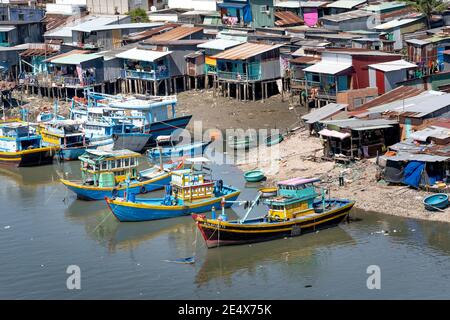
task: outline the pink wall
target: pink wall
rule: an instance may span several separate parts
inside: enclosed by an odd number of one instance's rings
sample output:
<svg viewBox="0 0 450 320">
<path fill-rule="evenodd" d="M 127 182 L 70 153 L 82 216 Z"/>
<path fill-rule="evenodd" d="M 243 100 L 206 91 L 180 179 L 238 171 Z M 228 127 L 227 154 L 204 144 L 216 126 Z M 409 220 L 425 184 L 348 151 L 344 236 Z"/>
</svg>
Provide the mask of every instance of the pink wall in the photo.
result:
<svg viewBox="0 0 450 320">
<path fill-rule="evenodd" d="M 318 12 L 317 8 L 304 8 L 304 21 L 306 25 L 311 27 L 316 25 L 318 21 Z"/>
</svg>

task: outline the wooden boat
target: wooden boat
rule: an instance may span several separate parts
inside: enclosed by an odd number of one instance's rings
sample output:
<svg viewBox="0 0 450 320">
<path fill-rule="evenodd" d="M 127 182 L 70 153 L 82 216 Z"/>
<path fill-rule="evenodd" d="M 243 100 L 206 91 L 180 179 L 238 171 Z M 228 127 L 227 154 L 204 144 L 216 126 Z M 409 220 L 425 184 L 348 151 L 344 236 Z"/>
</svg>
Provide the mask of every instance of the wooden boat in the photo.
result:
<svg viewBox="0 0 450 320">
<path fill-rule="evenodd" d="M 426 209 L 430 211 L 437 211 L 442 210 L 448 207 L 449 205 L 449 198 L 448 194 L 435 194 L 425 198 L 423 201 L 425 208 Z"/>
<path fill-rule="evenodd" d="M 139 172 L 137 170 L 139 163 L 140 154 L 127 150 L 104 151 L 98 150 L 89 150 L 80 157 L 81 162 L 82 180 L 77 181 L 61 179 L 61 181 L 67 188 L 75 193 L 79 199 L 86 200 L 102 200 L 106 197 L 120 196 L 124 196 L 126 190 L 135 193 L 146 193 L 154 190 L 161 189 L 170 182 L 170 171 L 175 168 L 177 164 L 171 164 L 164 167 L 158 166 Z"/>
<path fill-rule="evenodd" d="M 221 180 L 214 181 L 205 177 L 207 174 L 204 169 L 197 171 L 193 166 L 206 158 L 193 158 L 185 160 L 193 165 L 190 169 L 177 170 L 172 172 L 170 185 L 166 187 L 166 194 L 164 198 L 152 198 L 148 199 L 140 198 L 136 198 L 131 192 L 127 193 L 127 197 L 114 199 L 106 198 L 106 201 L 110 209 L 119 221 L 123 222 L 130 221 L 144 221 L 169 218 L 210 211 L 213 208 L 220 208 L 224 200 L 228 201 L 227 206 L 231 206 L 231 201 L 236 200 L 241 191 L 230 186 L 225 186 Z"/>
<path fill-rule="evenodd" d="M 284 140 L 284 137 L 280 134 L 276 134 L 278 135 L 273 135 L 268 137 L 266 140 L 266 145 L 268 146 L 272 146 L 278 144 Z"/>
<path fill-rule="evenodd" d="M 212 142 L 203 142 L 201 141 L 188 144 L 177 144 L 173 141 L 171 136 L 158 136 L 156 139 L 157 146 L 147 151 L 148 156 L 152 159 L 163 157 L 165 158 L 170 157 L 180 157 L 187 156 L 194 157 L 192 156 L 202 155 L 207 146 Z"/>
<path fill-rule="evenodd" d="M 251 170 L 244 173 L 244 177 L 247 182 L 258 182 L 262 181 L 265 177 L 264 172 L 258 169 L 254 169 L 256 170 Z"/>
<path fill-rule="evenodd" d="M 262 188 L 258 190 L 261 192 L 261 198 L 267 198 L 276 196 L 277 194 L 278 189 L 275 187 L 268 187 L 266 188 Z"/>
<path fill-rule="evenodd" d="M 57 156 L 62 160 L 68 161 L 75 160 L 85 152 L 88 145 L 85 135 L 80 128 L 81 123 L 71 120 L 52 120 L 52 121 L 38 124 L 37 131 L 42 137 L 44 145 L 54 147 L 58 147 L 58 152 Z"/>
<path fill-rule="evenodd" d="M 58 149 L 57 147 L 43 147 L 41 136 L 30 133 L 30 127 L 25 123 L 18 120 L 13 120 L 9 121 L 4 121 L 0 122 L 0 162 L 20 167 L 45 165 L 46 164 L 52 164 L 54 156 Z"/>
<path fill-rule="evenodd" d="M 244 138 L 240 138 L 236 136 L 230 136 L 228 140 L 228 146 L 236 150 L 246 150 L 250 148 L 250 146 L 254 144 L 255 143 L 255 139 L 249 136 L 245 136 Z"/>
<path fill-rule="evenodd" d="M 242 220 L 229 221 L 222 219 L 209 219 L 204 215 L 195 214 L 193 217 L 209 248 L 221 246 L 266 241 L 274 239 L 301 235 L 305 233 L 336 225 L 345 219 L 348 215 L 355 202 L 347 199 L 326 199 L 324 190 L 322 188 L 320 197 L 314 184 L 320 179 L 309 179 L 295 178 L 278 183 L 278 192 L 276 196 L 265 200 L 265 204 L 269 207 L 268 213 L 263 217 L 247 220 L 248 215 L 261 196 L 260 192 Z"/>
</svg>

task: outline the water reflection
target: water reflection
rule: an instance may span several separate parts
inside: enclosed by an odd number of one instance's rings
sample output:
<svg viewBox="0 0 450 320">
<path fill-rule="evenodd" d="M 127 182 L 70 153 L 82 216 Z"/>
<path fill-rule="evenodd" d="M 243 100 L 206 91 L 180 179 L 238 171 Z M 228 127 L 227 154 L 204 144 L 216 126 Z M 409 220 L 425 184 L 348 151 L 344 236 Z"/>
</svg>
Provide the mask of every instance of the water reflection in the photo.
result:
<svg viewBox="0 0 450 320">
<path fill-rule="evenodd" d="M 50 165 L 39 167 L 17 167 L 0 165 L 0 176 L 8 179 L 15 182 L 19 186 L 34 186 L 53 183 L 58 183 L 62 172 L 58 167 L 54 165 Z"/>
<path fill-rule="evenodd" d="M 237 273 L 244 271 L 250 274 L 263 271 L 263 266 L 267 264 L 280 264 L 288 266 L 298 263 L 302 263 L 302 270 L 306 272 L 305 268 L 312 269 L 308 271 L 314 272 L 314 260 L 316 257 L 315 253 L 320 250 L 324 249 L 328 250 L 338 246 L 348 246 L 355 245 L 356 241 L 341 227 L 336 227 L 321 231 L 317 233 L 307 234 L 300 237 L 283 239 L 250 245 L 224 247 L 207 250 L 201 267 L 197 273 L 195 283 L 200 287 L 215 279 L 219 279 L 225 282 L 230 283 L 232 276 Z M 285 272 L 291 272 L 297 268 L 286 268 Z"/>
</svg>

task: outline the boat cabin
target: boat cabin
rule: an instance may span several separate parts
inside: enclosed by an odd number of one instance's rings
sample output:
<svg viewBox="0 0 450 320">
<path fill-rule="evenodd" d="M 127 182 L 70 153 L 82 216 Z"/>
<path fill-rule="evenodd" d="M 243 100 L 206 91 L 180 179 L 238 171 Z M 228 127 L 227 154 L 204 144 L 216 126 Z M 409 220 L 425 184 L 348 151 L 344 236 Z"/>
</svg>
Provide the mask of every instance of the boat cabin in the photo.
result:
<svg viewBox="0 0 450 320">
<path fill-rule="evenodd" d="M 204 174 L 200 172 L 196 173 L 189 169 L 183 169 L 183 170 L 172 171 L 172 179 L 171 183 L 173 192 L 173 196 L 181 199 L 185 201 L 191 201 L 206 198 L 211 198 L 214 194 L 214 182 L 205 179 Z"/>
<path fill-rule="evenodd" d="M 0 151 L 11 152 L 16 152 L 31 149 L 40 148 L 41 146 L 42 140 L 40 136 L 30 134 L 29 126 L 24 123 L 20 122 L 5 122 L 0 124 Z"/>
<path fill-rule="evenodd" d="M 314 201 L 318 196 L 314 183 L 321 181 L 315 178 L 311 179 L 297 178 L 286 180 L 278 183 L 278 192 L 275 197 L 267 199 L 265 202 L 269 207 L 268 218 L 279 220 L 287 220 L 294 219 L 300 216 L 310 214 L 314 212 Z"/>
<path fill-rule="evenodd" d="M 114 187 L 119 183 L 124 181 L 128 178 L 133 179 L 137 178 L 138 174 L 137 169 L 141 155 L 138 153 L 127 150 L 101 151 L 100 150 L 87 150 L 83 155 L 79 157 L 81 164 L 82 177 L 84 184 L 90 184 L 101 187 Z"/>
<path fill-rule="evenodd" d="M 38 131 L 42 136 L 43 141 L 48 144 L 61 146 L 68 147 L 78 147 L 86 145 L 85 136 L 80 127 L 80 123 L 70 120 L 56 120 L 51 122 L 41 123 L 38 128 Z"/>
</svg>

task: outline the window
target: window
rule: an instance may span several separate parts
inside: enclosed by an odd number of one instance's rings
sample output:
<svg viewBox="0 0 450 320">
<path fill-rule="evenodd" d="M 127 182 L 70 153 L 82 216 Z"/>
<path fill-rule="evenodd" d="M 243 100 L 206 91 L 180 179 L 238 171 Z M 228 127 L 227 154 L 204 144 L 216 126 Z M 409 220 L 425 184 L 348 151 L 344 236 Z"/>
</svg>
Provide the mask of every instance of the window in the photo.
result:
<svg viewBox="0 0 450 320">
<path fill-rule="evenodd" d="M 113 161 L 110 161 L 111 167 L 111 169 L 114 169 L 116 167 L 116 163 L 113 159 Z"/>
<path fill-rule="evenodd" d="M 104 160 L 101 164 L 101 168 L 102 170 L 106 170 L 107 168 L 107 162 L 105 161 Z"/>
<path fill-rule="evenodd" d="M 269 6 L 267 5 L 261 5 L 260 8 L 260 12 L 263 13 L 269 13 L 270 11 Z"/>
<path fill-rule="evenodd" d="M 130 165 L 133 166 L 135 165 L 135 158 L 131 158 L 130 161 Z"/>
<path fill-rule="evenodd" d="M 124 163 L 125 161 L 124 165 L 125 167 L 129 167 L 130 163 L 130 159 L 129 158 L 125 158 L 127 159 L 124 159 Z"/>
<path fill-rule="evenodd" d="M 353 103 L 354 107 L 357 107 L 362 105 L 363 101 L 363 99 L 361 98 L 354 98 Z"/>
<path fill-rule="evenodd" d="M 121 160 L 119 159 L 120 160 L 116 160 L 116 164 L 117 168 L 120 168 L 121 166 Z"/>
<path fill-rule="evenodd" d="M 366 102 L 368 102 L 374 99 L 376 97 L 372 96 L 367 96 L 366 98 Z"/>
<path fill-rule="evenodd" d="M 20 21 L 24 21 L 24 14 L 23 13 L 19 13 L 18 16 L 18 20 Z"/>
</svg>

